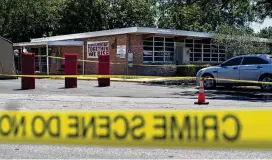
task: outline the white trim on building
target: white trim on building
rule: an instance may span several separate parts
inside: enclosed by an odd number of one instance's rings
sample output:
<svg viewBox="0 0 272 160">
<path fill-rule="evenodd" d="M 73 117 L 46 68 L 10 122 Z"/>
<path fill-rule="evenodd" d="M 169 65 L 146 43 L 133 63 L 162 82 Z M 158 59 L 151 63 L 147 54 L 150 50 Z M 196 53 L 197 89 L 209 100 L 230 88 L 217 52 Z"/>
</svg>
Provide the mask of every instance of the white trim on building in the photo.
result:
<svg viewBox="0 0 272 160">
<path fill-rule="evenodd" d="M 154 28 L 140 27 L 132 27 L 128 28 L 124 28 L 107 30 L 90 32 L 81 33 L 64 35 L 56 36 L 41 38 L 31 39 L 31 42 L 41 42 L 56 41 L 73 40 L 78 39 L 82 39 L 96 37 L 107 36 L 125 34 L 134 33 L 151 34 L 155 34 L 165 36 L 167 35 L 172 36 L 182 36 L 196 38 L 213 38 L 212 34 L 204 32 L 198 32 L 181 30 L 167 29 Z M 268 39 L 255 37 L 252 37 L 252 40 L 255 41 L 272 43 L 272 41 Z M 241 37 L 237 36 L 237 40 Z M 224 37 L 228 38 L 228 35 Z"/>
</svg>

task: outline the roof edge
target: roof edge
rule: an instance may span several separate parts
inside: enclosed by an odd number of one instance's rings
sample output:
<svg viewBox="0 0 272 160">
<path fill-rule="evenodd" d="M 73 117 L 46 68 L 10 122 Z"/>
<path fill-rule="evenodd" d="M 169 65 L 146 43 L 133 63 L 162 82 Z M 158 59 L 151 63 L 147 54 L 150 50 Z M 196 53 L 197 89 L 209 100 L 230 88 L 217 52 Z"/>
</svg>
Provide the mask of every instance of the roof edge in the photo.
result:
<svg viewBox="0 0 272 160">
<path fill-rule="evenodd" d="M 77 39 L 87 38 L 96 37 L 107 36 L 112 35 L 125 34 L 130 33 L 137 32 L 137 27 L 131 27 L 129 28 L 119 28 L 108 30 L 97 31 L 89 32 L 79 33 L 63 35 L 49 37 L 39 38 L 31 39 L 31 42 L 37 42 L 54 41 L 70 40 Z"/>
<path fill-rule="evenodd" d="M 13 44 L 12 41 L 1 36 L 0 37 L 0 38 L 12 44 Z"/>
</svg>

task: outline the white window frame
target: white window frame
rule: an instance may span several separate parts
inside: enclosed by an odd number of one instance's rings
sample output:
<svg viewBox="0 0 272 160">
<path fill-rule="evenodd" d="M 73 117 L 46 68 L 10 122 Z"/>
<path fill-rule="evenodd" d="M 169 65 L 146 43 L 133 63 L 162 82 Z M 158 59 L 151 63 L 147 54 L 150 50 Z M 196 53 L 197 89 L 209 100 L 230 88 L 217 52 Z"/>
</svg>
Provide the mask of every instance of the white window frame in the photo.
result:
<svg viewBox="0 0 272 160">
<path fill-rule="evenodd" d="M 166 42 L 166 38 L 171 38 L 169 37 L 157 36 L 153 36 L 152 39 L 152 41 L 148 40 L 143 40 L 143 52 L 148 51 L 152 52 L 152 56 L 152 61 L 144 61 L 144 57 L 151 57 L 151 56 L 144 56 L 143 54 L 143 63 L 174 63 L 175 57 L 175 41 L 173 42 Z M 144 50 L 144 47 L 152 47 L 152 46 L 148 45 L 144 45 L 144 42 L 153 42 L 153 46 L 153 51 L 149 50 Z M 156 58 L 159 57 L 163 58 L 163 61 L 155 61 L 155 57 Z M 166 52 L 172 52 L 173 54 L 173 56 L 166 56 Z M 163 43 L 163 46 L 159 45 L 160 46 L 155 46 L 155 43 L 158 42 Z M 163 50 L 159 51 L 155 50 L 156 47 L 163 47 Z M 155 38 L 163 38 L 163 41 L 159 41 L 155 41 Z M 163 56 L 156 56 L 155 53 L 163 53 Z M 168 61 L 165 59 L 170 57 L 174 58 L 173 59 L 172 61 Z M 166 51 L 166 48 L 173 48 L 173 51 Z M 166 46 L 166 44 L 173 44 L 173 47 Z"/>
</svg>

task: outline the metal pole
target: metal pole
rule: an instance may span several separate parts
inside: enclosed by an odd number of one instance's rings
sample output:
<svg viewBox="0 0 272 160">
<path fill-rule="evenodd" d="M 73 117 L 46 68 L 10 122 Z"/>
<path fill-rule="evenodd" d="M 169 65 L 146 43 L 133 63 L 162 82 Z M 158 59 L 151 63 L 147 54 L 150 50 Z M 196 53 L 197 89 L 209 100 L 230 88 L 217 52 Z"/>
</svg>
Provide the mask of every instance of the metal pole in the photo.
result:
<svg viewBox="0 0 272 160">
<path fill-rule="evenodd" d="M 47 63 L 47 75 L 49 75 L 49 53 L 48 42 L 46 45 L 46 55 L 47 61 L 46 59 Z"/>
<path fill-rule="evenodd" d="M 85 62 L 84 64 L 85 56 L 84 49 L 85 49 L 83 44 L 83 52 L 82 50 L 83 58 L 83 63 L 82 61 L 83 65 L 83 70 L 82 71 L 84 76 L 85 72 Z"/>
</svg>

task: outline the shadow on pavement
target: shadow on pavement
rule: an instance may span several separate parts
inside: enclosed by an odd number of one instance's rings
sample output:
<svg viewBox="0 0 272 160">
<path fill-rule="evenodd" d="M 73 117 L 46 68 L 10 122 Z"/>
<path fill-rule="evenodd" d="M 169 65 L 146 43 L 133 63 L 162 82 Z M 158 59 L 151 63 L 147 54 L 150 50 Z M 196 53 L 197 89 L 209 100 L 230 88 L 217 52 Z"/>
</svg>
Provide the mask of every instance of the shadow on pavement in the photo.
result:
<svg viewBox="0 0 272 160">
<path fill-rule="evenodd" d="M 231 89 L 221 88 L 217 88 L 214 90 L 205 90 L 205 93 L 206 99 L 225 100 L 235 100 L 240 101 L 261 102 L 259 101 L 268 102 L 272 102 L 272 93 L 264 92 L 263 93 L 261 89 L 241 88 L 235 88 Z M 174 95 L 179 95 L 185 97 L 189 97 L 187 98 L 191 99 L 191 97 L 197 97 L 198 95 L 198 90 L 196 87 L 196 91 L 185 91 L 177 93 L 174 93 Z"/>
<path fill-rule="evenodd" d="M 223 100 L 235 100 L 240 101 L 259 102 L 272 102 L 272 92 L 263 92 L 260 88 L 256 87 L 239 87 L 230 89 L 223 87 L 218 87 L 214 90 L 205 90 L 205 93 L 206 99 Z M 194 85 L 189 85 L 183 84 L 185 85 L 169 85 L 159 84 L 145 83 L 147 84 L 142 84 L 140 85 L 153 86 L 158 86 L 170 88 L 181 88 L 180 92 L 172 93 L 171 94 L 171 95 L 180 96 L 183 98 L 192 99 L 196 99 L 198 95 L 198 89 L 199 88 Z"/>
</svg>

